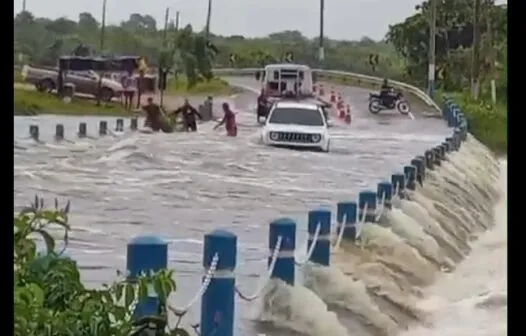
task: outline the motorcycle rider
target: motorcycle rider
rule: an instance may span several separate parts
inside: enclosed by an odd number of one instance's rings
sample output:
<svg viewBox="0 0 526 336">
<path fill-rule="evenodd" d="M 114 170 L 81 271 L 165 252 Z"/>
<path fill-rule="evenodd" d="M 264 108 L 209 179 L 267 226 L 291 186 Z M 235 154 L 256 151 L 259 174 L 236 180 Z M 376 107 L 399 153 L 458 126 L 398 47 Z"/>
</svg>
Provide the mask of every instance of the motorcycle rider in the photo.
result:
<svg viewBox="0 0 526 336">
<path fill-rule="evenodd" d="M 180 113 L 182 113 L 183 119 L 184 131 L 189 131 L 196 132 L 197 128 L 196 117 L 202 120 L 202 116 L 194 107 L 190 105 L 189 101 L 185 98 L 183 105 L 177 109 L 172 112 L 174 118 Z"/>
<path fill-rule="evenodd" d="M 393 87 L 388 83 L 388 79 L 386 78 L 385 78 L 381 86 L 380 93 L 380 97 L 382 101 L 383 105 L 387 106 L 391 105 L 393 97 L 392 95 Z"/>
</svg>

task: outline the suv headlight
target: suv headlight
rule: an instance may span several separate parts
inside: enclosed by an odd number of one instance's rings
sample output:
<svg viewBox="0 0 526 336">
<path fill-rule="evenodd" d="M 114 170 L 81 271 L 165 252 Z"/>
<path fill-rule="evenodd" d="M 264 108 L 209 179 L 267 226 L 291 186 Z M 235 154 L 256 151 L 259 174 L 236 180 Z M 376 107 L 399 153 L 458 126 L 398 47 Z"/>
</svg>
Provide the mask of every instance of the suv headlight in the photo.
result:
<svg viewBox="0 0 526 336">
<path fill-rule="evenodd" d="M 270 132 L 269 134 L 269 138 L 273 141 L 277 141 L 279 137 L 277 132 Z"/>
<path fill-rule="evenodd" d="M 316 143 L 321 141 L 321 135 L 319 134 L 313 134 L 311 138 L 313 142 L 317 142 Z"/>
</svg>

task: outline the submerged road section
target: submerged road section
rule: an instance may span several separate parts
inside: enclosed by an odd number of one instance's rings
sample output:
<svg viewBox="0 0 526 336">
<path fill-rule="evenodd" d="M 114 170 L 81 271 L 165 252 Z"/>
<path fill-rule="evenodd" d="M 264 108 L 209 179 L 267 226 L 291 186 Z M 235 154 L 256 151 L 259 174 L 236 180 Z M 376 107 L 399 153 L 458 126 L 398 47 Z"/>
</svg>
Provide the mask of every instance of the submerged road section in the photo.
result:
<svg viewBox="0 0 526 336">
<path fill-rule="evenodd" d="M 321 205 L 331 206 L 345 199 L 356 199 L 357 193 L 367 187 L 376 188 L 376 183 L 409 162 L 411 158 L 443 140 L 449 132 L 440 120 L 419 118 L 415 120 L 396 114 L 370 116 L 367 111 L 367 90 L 341 87 L 344 97 L 353 105 L 354 117 L 352 125 L 338 125 L 330 130 L 334 137 L 333 152 L 326 154 L 264 147 L 258 143 L 259 128 L 255 121 L 255 94 L 246 93 L 225 99 L 235 105 L 240 125 L 238 138 L 227 138 L 223 129 L 212 131 L 213 124 L 202 124 L 199 133 L 150 134 L 128 133 L 101 140 L 73 139 L 69 142 L 55 143 L 51 137 L 43 138 L 44 143 L 36 143 L 26 138 L 29 124 L 45 124 L 51 130 L 52 124 L 63 123 L 68 130 L 87 118 L 51 117 L 14 118 L 14 201 L 17 207 L 25 205 L 37 194 L 50 201 L 55 197 L 72 201 L 71 225 L 73 229 L 68 252 L 82 267 L 82 277 L 91 287 L 114 280 L 116 269 L 124 270 L 126 243 L 135 235 L 153 233 L 169 240 L 170 267 L 175 269 L 178 288 L 174 302 L 187 302 L 200 287 L 203 235 L 213 229 L 226 228 L 239 236 L 238 282 L 242 288 L 255 289 L 258 275 L 266 269 L 268 222 L 277 217 L 287 216 L 297 219 L 301 243 L 306 237 L 306 211 Z M 239 302 L 237 312 L 237 335 L 255 335 L 250 303 Z M 245 78 L 228 78 L 233 83 L 258 89 L 258 82 Z M 195 323 L 199 319 L 198 305 L 185 319 L 185 324 Z"/>
</svg>

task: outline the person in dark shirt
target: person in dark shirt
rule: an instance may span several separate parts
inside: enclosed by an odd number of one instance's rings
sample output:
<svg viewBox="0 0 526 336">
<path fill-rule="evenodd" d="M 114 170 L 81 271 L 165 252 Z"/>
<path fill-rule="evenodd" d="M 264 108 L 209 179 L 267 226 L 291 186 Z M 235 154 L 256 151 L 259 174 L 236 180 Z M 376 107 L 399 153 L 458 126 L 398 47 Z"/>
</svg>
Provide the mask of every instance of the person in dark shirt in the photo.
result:
<svg viewBox="0 0 526 336">
<path fill-rule="evenodd" d="M 393 87 L 388 83 L 388 79 L 386 78 L 385 78 L 381 86 L 380 93 L 380 98 L 381 98 L 384 105 L 390 105 L 392 101 L 392 93 Z"/>
<path fill-rule="evenodd" d="M 159 131 L 162 127 L 162 112 L 160 106 L 154 103 L 152 97 L 148 97 L 147 104 L 142 107 L 143 110 L 146 114 L 146 119 L 144 125 L 145 127 L 149 127 L 155 131 Z"/>
<path fill-rule="evenodd" d="M 185 99 L 183 105 L 174 111 L 173 112 L 174 117 L 181 113 L 183 118 L 184 128 L 185 131 L 189 131 L 196 132 L 197 130 L 197 126 L 196 117 L 202 120 L 202 116 L 194 107 L 190 105 L 188 99 Z"/>
<path fill-rule="evenodd" d="M 260 115 L 266 117 L 268 113 L 268 102 L 266 94 L 264 90 L 262 89 L 257 99 L 257 121 L 259 122 Z"/>
</svg>

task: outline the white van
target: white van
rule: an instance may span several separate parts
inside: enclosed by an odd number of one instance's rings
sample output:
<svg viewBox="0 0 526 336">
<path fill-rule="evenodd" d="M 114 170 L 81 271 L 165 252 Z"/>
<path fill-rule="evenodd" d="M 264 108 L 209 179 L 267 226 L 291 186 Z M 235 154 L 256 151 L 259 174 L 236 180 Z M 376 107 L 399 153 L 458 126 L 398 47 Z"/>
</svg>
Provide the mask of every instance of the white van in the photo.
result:
<svg viewBox="0 0 526 336">
<path fill-rule="evenodd" d="M 283 64 L 270 64 L 265 67 L 263 73 L 256 76 L 257 78 L 262 80 L 262 88 L 266 93 L 268 97 L 299 96 L 304 96 L 308 97 L 313 95 L 312 87 L 313 87 L 312 69 L 306 65 L 285 63 Z"/>
</svg>

